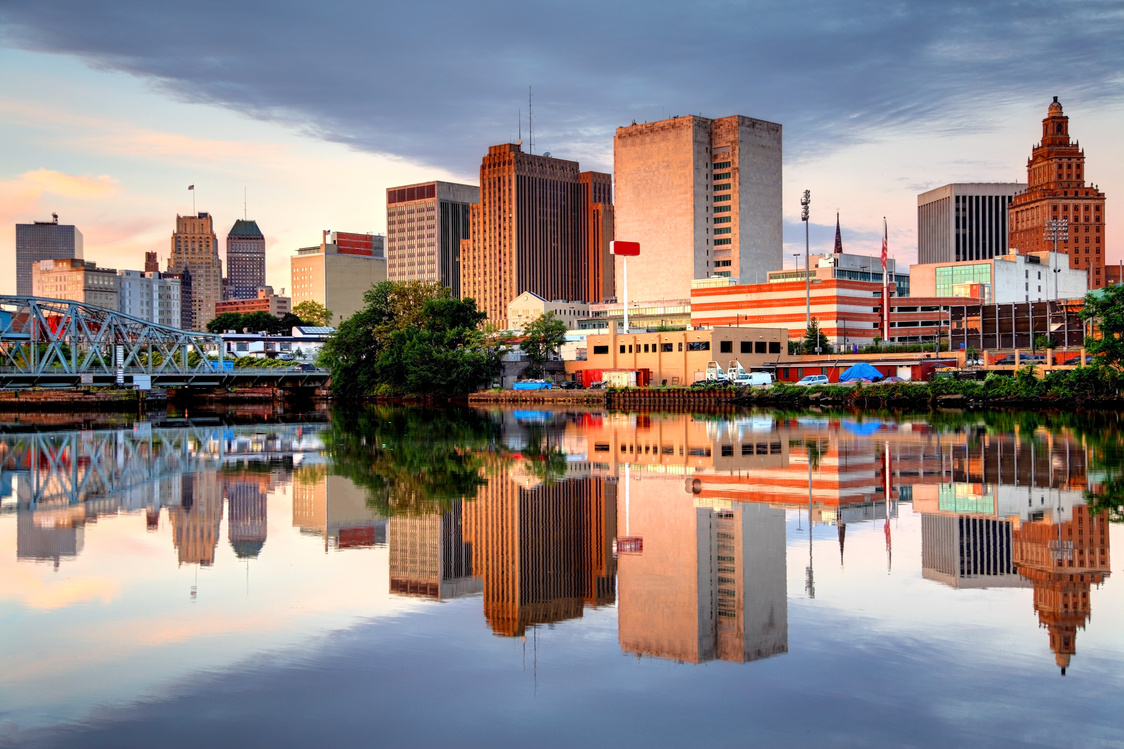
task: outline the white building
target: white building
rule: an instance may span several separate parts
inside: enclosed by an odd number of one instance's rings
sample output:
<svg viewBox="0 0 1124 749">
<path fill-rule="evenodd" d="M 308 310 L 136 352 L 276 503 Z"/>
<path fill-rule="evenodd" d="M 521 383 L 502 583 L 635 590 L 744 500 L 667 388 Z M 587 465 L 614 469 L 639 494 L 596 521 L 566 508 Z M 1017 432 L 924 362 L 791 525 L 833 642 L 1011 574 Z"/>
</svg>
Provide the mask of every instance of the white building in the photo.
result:
<svg viewBox="0 0 1124 749">
<path fill-rule="evenodd" d="M 160 272 L 145 272 L 133 270 L 118 270 L 118 280 L 117 309 L 122 313 L 161 325 L 179 328 L 181 323 L 181 293 L 180 280 L 176 278 L 164 278 Z"/>
<path fill-rule="evenodd" d="M 919 264 L 911 267 L 911 283 L 913 296 L 965 297 L 982 298 L 986 304 L 1002 304 L 1083 298 L 1087 291 L 1087 275 L 1085 270 L 1070 268 L 1068 254 L 1048 252 L 1029 254 L 1012 253 L 1000 257 L 970 262 Z"/>
<path fill-rule="evenodd" d="M 930 190 L 918 196 L 918 260 L 923 264 L 990 259 L 1008 254 L 1008 208 L 1015 194 L 1026 190 L 1026 183 L 954 183 Z"/>
<path fill-rule="evenodd" d="M 326 341 L 337 330 L 332 327 L 308 326 L 293 327 L 290 335 L 265 335 L 258 333 L 226 333 L 222 335 L 223 349 L 226 356 L 235 358 L 248 357 L 289 360 L 301 363 L 315 363 Z"/>
<path fill-rule="evenodd" d="M 521 331 L 529 324 L 545 313 L 550 312 L 565 323 L 568 330 L 578 329 L 578 321 L 589 317 L 590 304 L 585 302 L 560 300 L 548 301 L 530 291 L 525 291 L 508 304 L 507 316 L 509 328 L 514 331 Z"/>
</svg>

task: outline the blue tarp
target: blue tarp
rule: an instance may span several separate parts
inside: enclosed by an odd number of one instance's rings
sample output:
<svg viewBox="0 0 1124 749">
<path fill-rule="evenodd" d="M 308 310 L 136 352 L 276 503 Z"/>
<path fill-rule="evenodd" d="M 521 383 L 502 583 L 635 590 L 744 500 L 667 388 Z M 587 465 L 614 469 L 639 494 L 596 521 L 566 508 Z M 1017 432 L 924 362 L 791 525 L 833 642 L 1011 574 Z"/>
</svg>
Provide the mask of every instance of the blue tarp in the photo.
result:
<svg viewBox="0 0 1124 749">
<path fill-rule="evenodd" d="M 842 425 L 844 429 L 858 436 L 869 436 L 878 431 L 881 426 L 881 422 L 876 421 L 859 423 L 852 421 L 843 421 Z"/>
<path fill-rule="evenodd" d="M 865 362 L 859 362 L 842 373 L 839 378 L 839 382 L 846 382 L 860 380 L 878 380 L 884 377 L 876 368 Z"/>
</svg>

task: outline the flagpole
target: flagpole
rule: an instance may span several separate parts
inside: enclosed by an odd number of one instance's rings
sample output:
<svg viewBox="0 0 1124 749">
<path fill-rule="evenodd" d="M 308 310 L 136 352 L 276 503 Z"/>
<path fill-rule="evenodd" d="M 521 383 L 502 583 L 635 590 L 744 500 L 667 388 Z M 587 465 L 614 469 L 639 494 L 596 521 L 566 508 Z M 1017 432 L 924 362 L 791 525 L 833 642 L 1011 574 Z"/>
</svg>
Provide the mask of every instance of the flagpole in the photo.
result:
<svg viewBox="0 0 1124 749">
<path fill-rule="evenodd" d="M 884 344 L 889 344 L 890 320 L 890 304 L 887 263 L 888 230 L 885 217 L 884 218 L 884 231 L 881 260 L 883 273 L 883 338 Z"/>
</svg>

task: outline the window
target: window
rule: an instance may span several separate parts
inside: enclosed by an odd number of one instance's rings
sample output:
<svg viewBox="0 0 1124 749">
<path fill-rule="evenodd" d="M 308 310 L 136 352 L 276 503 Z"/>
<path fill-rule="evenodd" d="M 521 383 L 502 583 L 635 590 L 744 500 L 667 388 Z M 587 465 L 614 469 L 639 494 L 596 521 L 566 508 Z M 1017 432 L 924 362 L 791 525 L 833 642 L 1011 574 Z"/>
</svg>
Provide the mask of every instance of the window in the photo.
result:
<svg viewBox="0 0 1124 749">
<path fill-rule="evenodd" d="M 720 353 L 732 353 L 733 349 L 733 341 L 720 341 Z"/>
<path fill-rule="evenodd" d="M 713 219 L 715 224 L 726 223 L 730 223 L 732 219 L 729 217 L 717 217 Z"/>
<path fill-rule="evenodd" d="M 728 260 L 719 260 L 714 263 L 715 267 L 730 267 L 732 261 Z"/>
<path fill-rule="evenodd" d="M 643 347 L 643 352 L 645 353 L 649 353 L 649 344 L 644 344 Z"/>
<path fill-rule="evenodd" d="M 727 194 L 722 195 L 714 195 L 714 201 L 717 202 L 724 201 L 728 201 L 731 199 L 731 195 Z"/>
<path fill-rule="evenodd" d="M 721 445 L 721 457 L 733 457 L 733 445 Z"/>
<path fill-rule="evenodd" d="M 626 346 L 622 343 L 619 348 L 620 348 L 620 353 L 623 354 L 626 352 Z"/>
<path fill-rule="evenodd" d="M 714 228 L 714 235 L 730 234 L 732 231 L 732 229 L 727 227 L 728 228 Z"/>
<path fill-rule="evenodd" d="M 679 341 L 677 350 L 681 352 L 682 350 L 683 352 L 683 343 Z"/>
<path fill-rule="evenodd" d="M 765 354 L 767 351 L 767 342 L 763 341 L 756 341 L 755 346 L 754 353 L 761 354 Z"/>
<path fill-rule="evenodd" d="M 608 345 L 595 345 L 593 353 L 596 355 L 607 355 L 609 350 Z"/>
<path fill-rule="evenodd" d="M 630 343 L 630 345 L 628 345 L 628 353 L 633 353 L 633 347 Z"/>
<path fill-rule="evenodd" d="M 728 245 L 732 244 L 732 238 L 724 238 L 722 239 L 716 239 L 713 243 L 717 246 L 722 245 Z"/>
<path fill-rule="evenodd" d="M 728 212 L 731 210 L 731 206 L 714 206 L 714 213 Z M 719 220 L 715 218 L 716 222 Z"/>
<path fill-rule="evenodd" d="M 724 161 L 722 162 L 715 162 L 712 167 L 716 170 L 728 168 L 732 165 L 730 161 Z"/>
<path fill-rule="evenodd" d="M 779 341 L 772 341 L 768 343 L 769 354 L 779 354 L 781 351 L 781 345 Z"/>
<path fill-rule="evenodd" d="M 715 173 L 712 178 L 716 181 L 726 179 L 731 179 L 731 172 L 722 172 L 720 173 Z"/>
<path fill-rule="evenodd" d="M 695 341 L 693 342 L 688 342 L 688 351 L 710 351 L 710 341 Z"/>
<path fill-rule="evenodd" d="M 740 344 L 740 353 L 746 354 L 748 353 L 752 353 L 752 349 L 753 343 L 748 341 L 742 341 Z"/>
<path fill-rule="evenodd" d="M 673 343 L 661 343 L 660 348 L 661 352 L 673 352 Z"/>
</svg>

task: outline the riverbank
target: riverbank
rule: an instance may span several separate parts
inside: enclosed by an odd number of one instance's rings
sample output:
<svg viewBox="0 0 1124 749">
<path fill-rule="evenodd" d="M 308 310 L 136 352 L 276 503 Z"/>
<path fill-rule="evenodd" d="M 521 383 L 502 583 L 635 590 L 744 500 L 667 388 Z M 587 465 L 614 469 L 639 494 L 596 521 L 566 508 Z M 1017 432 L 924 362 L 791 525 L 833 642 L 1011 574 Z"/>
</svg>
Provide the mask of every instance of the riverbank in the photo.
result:
<svg viewBox="0 0 1124 749">
<path fill-rule="evenodd" d="M 132 389 L 92 389 L 88 390 L 22 390 L 0 391 L 0 413 L 17 414 L 30 411 L 51 412 L 66 412 L 135 411 L 139 408 L 162 408 L 167 404 L 168 396 L 164 390 L 140 391 Z"/>
</svg>

